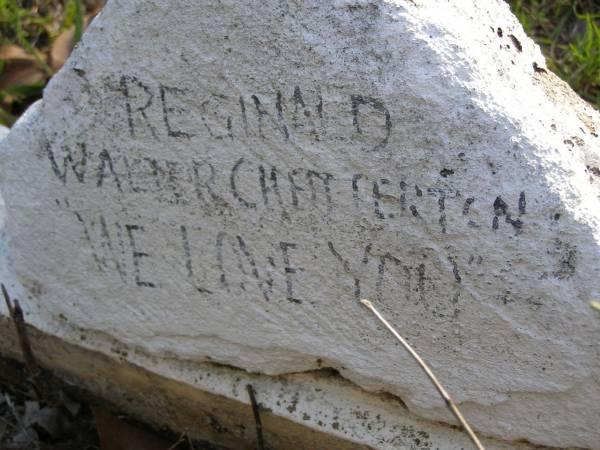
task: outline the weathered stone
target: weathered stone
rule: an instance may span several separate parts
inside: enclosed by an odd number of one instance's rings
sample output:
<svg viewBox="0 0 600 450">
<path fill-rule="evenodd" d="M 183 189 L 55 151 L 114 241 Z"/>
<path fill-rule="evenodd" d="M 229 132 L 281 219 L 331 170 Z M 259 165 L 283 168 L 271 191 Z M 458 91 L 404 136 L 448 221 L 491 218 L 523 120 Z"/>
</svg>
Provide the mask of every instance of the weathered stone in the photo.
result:
<svg viewBox="0 0 600 450">
<path fill-rule="evenodd" d="M 39 362 L 66 380 L 71 385 L 78 385 L 108 401 L 115 407 L 160 427 L 167 426 L 195 438 L 223 445 L 230 449 L 256 449 L 254 416 L 248 401 L 246 386 L 252 384 L 260 405 L 264 439 L 268 448 L 283 450 L 312 449 L 343 450 L 365 450 L 371 448 L 398 449 L 465 449 L 471 446 L 468 436 L 459 429 L 421 419 L 410 413 L 402 402 L 385 395 L 369 394 L 330 371 L 289 374 L 276 377 L 250 373 L 237 369 L 209 363 L 194 363 L 149 357 L 140 353 L 128 354 L 120 348 L 102 349 L 109 353 L 121 353 L 118 360 L 64 341 L 29 326 L 28 333 Z M 7 319 L 0 316 L 0 348 L 11 348 L 16 350 L 5 352 L 9 358 L 20 359 L 16 336 Z M 542 450 L 537 446 L 483 438 L 486 450 Z M 0 381 L 5 376 L 0 357 Z M 97 342 L 99 349 L 106 343 Z"/>
<path fill-rule="evenodd" d="M 211 360 L 268 376 L 331 367 L 366 391 L 391 393 L 401 398 L 412 412 L 426 419 L 453 422 L 433 387 L 410 358 L 356 301 L 360 297 L 369 297 L 430 362 L 477 430 L 484 435 L 549 445 L 599 448 L 600 372 L 597 341 L 600 321 L 587 303 L 599 293 L 600 257 L 598 114 L 544 68 L 543 58 L 502 2 L 448 2 L 350 1 L 296 3 L 287 1 L 197 3 L 192 1 L 110 1 L 61 72 L 51 82 L 41 102 L 30 109 L 1 144 L 1 189 L 7 206 L 1 277 L 22 300 L 29 321 L 41 330 L 85 347 L 148 355 L 145 367 L 189 383 L 182 362 Z M 380 448 L 408 448 L 389 439 Z"/>
<path fill-rule="evenodd" d="M 6 137 L 10 130 L 8 127 L 0 125 L 0 141 L 4 138 Z"/>
</svg>

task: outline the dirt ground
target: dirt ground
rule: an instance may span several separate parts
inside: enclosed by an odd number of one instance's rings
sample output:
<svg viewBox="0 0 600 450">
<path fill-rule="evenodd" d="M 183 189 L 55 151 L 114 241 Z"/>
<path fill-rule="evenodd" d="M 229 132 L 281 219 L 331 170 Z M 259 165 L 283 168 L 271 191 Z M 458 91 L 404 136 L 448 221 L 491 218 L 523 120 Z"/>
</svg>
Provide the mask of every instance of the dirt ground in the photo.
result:
<svg viewBox="0 0 600 450">
<path fill-rule="evenodd" d="M 22 364 L 0 357 L 0 450 L 214 450 L 235 450 L 214 446 L 205 442 L 192 441 L 185 435 L 178 435 L 168 430 L 155 430 L 144 424 L 138 423 L 132 418 L 122 414 L 78 388 L 71 386 L 44 370 L 33 381 Z"/>
<path fill-rule="evenodd" d="M 89 406 L 69 399 L 65 396 L 61 405 L 54 405 L 47 402 L 38 400 L 32 389 L 28 392 L 5 384 L 0 384 L 0 449 L 65 449 L 96 450 L 100 448 L 100 444 L 93 414 Z"/>
</svg>

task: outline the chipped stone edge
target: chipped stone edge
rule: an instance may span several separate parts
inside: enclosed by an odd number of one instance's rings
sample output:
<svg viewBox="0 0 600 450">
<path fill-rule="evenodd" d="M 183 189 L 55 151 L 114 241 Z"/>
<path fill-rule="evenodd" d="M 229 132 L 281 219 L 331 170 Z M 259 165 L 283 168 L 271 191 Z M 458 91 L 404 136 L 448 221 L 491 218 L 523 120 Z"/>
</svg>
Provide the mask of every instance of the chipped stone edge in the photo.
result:
<svg viewBox="0 0 600 450">
<path fill-rule="evenodd" d="M 249 373 L 240 369 L 222 365 L 153 357 L 125 347 L 114 340 L 81 331 L 82 346 L 73 344 L 28 325 L 33 350 L 41 365 L 142 420 L 218 444 L 240 448 L 255 444 L 254 422 L 246 389 L 248 383 L 254 387 L 261 410 L 265 439 L 274 448 L 290 450 L 300 448 L 355 449 L 371 448 L 386 449 L 432 448 L 455 449 L 472 448 L 469 439 L 459 428 L 421 419 L 408 411 L 400 399 L 389 395 L 368 393 L 331 370 L 324 370 L 276 376 Z M 14 328 L 7 317 L 0 315 L 0 356 L 21 360 Z M 538 449 L 525 443 L 511 443 L 493 439 L 483 439 L 486 449 Z"/>
</svg>

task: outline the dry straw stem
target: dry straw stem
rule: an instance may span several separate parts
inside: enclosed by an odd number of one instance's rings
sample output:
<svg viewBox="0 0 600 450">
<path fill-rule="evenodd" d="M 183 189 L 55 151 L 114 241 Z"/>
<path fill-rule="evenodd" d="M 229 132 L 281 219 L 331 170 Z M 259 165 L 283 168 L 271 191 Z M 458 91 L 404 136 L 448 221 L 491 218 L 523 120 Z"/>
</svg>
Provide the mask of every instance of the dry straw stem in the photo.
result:
<svg viewBox="0 0 600 450">
<path fill-rule="evenodd" d="M 360 299 L 361 303 L 373 312 L 373 313 L 401 343 L 404 347 L 413 357 L 427 375 L 434 385 L 450 410 L 457 419 L 472 441 L 475 446 L 478 450 L 485 450 L 485 449 L 472 429 L 463 416 L 454 402 L 435 376 L 431 370 L 423 360 L 409 344 L 377 310 L 369 300 L 365 299 Z"/>
</svg>

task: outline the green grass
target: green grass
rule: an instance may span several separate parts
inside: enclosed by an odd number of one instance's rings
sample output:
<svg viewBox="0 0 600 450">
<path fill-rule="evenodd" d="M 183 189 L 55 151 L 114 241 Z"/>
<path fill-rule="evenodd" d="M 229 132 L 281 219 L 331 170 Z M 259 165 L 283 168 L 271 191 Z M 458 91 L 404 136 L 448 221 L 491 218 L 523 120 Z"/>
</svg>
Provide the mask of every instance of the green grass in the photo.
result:
<svg viewBox="0 0 600 450">
<path fill-rule="evenodd" d="M 86 10 L 86 6 L 83 0 L 0 0 L 0 46 L 15 45 L 19 47 L 31 56 L 32 64 L 36 66 L 42 74 L 41 80 L 31 84 L 2 83 L 3 77 L 10 75 L 6 72 L 13 70 L 23 70 L 22 65 L 6 60 L 0 59 L 0 124 L 11 125 L 27 106 L 40 97 L 44 86 L 54 72 L 49 63 L 49 54 L 55 39 L 67 29 L 74 27 L 74 42 L 78 41 L 83 33 L 84 17 Z"/>
<path fill-rule="evenodd" d="M 519 19 L 528 35 L 534 39 L 541 47 L 544 54 L 547 59 L 548 67 L 570 85 L 577 93 L 596 107 L 600 109 L 600 0 L 590 0 L 570 1 L 564 0 L 508 0 L 512 10 Z"/>
</svg>

